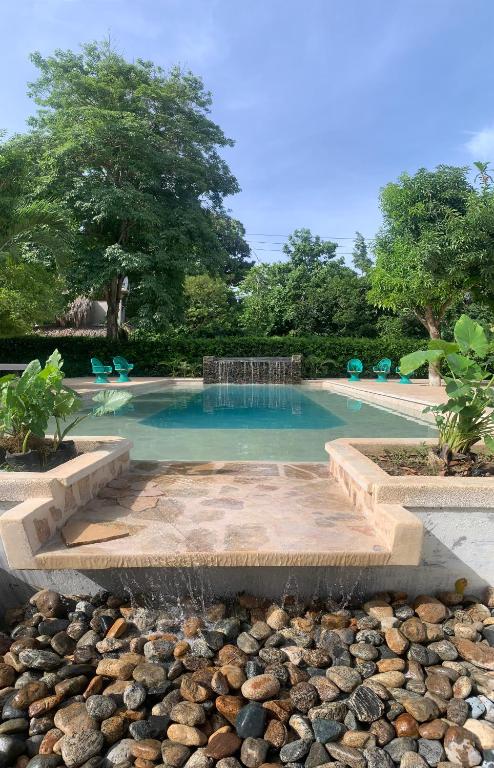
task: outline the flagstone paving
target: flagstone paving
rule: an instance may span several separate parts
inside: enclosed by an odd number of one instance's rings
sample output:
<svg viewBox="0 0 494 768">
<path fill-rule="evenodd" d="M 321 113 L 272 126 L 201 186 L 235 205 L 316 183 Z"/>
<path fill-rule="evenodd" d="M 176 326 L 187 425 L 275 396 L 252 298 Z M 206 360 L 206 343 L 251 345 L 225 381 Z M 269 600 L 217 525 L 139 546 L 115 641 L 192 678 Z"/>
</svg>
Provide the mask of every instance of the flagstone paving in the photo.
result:
<svg viewBox="0 0 494 768">
<path fill-rule="evenodd" d="M 133 462 L 128 473 L 109 483 L 96 498 L 70 518 L 71 523 L 122 523 L 128 526 L 129 536 L 123 538 L 67 548 L 60 537 L 54 540 L 36 554 L 36 564 L 44 568 L 96 568 L 165 565 L 322 565 L 326 564 L 357 565 L 386 563 L 390 554 L 367 519 L 353 508 L 351 502 L 337 483 L 329 477 L 326 463 L 176 462 L 142 462 Z"/>
</svg>

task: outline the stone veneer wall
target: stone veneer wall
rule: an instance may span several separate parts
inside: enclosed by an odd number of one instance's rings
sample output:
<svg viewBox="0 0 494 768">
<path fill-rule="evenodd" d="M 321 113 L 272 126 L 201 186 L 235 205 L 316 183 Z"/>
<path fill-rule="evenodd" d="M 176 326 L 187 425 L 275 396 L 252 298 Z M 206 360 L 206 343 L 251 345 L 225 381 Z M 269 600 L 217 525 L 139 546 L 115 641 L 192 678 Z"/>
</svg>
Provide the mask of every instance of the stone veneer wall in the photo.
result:
<svg viewBox="0 0 494 768">
<path fill-rule="evenodd" d="M 301 355 L 296 354 L 289 357 L 259 357 L 219 358 L 212 356 L 204 356 L 203 361 L 203 379 L 205 384 L 227 383 L 238 384 L 264 384 L 268 383 L 277 384 L 300 384 L 302 375 L 301 366 Z"/>
</svg>

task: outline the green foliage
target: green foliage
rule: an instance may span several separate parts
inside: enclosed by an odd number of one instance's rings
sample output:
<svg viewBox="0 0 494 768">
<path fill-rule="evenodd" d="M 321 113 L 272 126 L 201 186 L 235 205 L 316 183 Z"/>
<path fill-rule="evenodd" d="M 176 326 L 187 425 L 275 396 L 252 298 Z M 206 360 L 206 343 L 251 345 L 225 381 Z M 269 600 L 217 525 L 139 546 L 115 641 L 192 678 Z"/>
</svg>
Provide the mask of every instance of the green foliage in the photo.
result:
<svg viewBox="0 0 494 768">
<path fill-rule="evenodd" d="M 365 300 L 368 284 L 367 277 L 359 275 L 344 264 L 342 259 L 335 258 L 336 245 L 312 236 L 309 230 L 297 230 L 289 240 L 284 252 L 290 257 L 286 263 L 262 264 L 253 267 L 239 286 L 239 290 L 242 300 L 242 314 L 241 323 L 248 333 L 272 335 L 283 334 L 303 335 L 316 334 L 370 336 L 376 334 L 375 323 L 378 313 Z"/>
<path fill-rule="evenodd" d="M 357 231 L 356 233 L 352 255 L 352 262 L 355 269 L 362 274 L 367 274 L 373 266 L 373 262 L 368 253 L 367 243 L 366 243 L 365 239 L 361 233 Z"/>
<path fill-rule="evenodd" d="M 64 359 L 64 369 L 67 376 L 88 376 L 91 370 L 90 357 L 97 357 L 107 364 L 116 355 L 121 355 L 135 364 L 134 372 L 135 376 L 201 375 L 203 355 L 228 356 L 289 356 L 293 354 L 303 354 L 303 375 L 308 378 L 319 376 L 346 376 L 346 367 L 349 359 L 356 357 L 362 359 L 366 373 L 371 373 L 373 365 L 383 357 L 389 357 L 394 363 L 417 347 L 417 339 L 397 337 L 387 339 L 355 338 L 340 336 L 286 336 L 282 337 L 250 336 L 225 336 L 214 338 L 140 333 L 125 341 L 114 341 L 99 337 L 67 337 L 57 339 L 57 346 Z M 22 338 L 0 339 L 0 361 L 24 362 L 36 355 L 47 355 L 53 350 L 54 340 L 48 337 L 27 336 Z"/>
<path fill-rule="evenodd" d="M 444 457 L 459 453 L 464 454 L 469 453 L 474 445 L 482 439 L 490 450 L 494 450 L 494 374 L 483 361 L 494 352 L 494 341 L 488 338 L 482 326 L 474 321 L 466 315 L 462 315 L 455 325 L 454 332 L 455 342 L 446 342 L 442 340 L 431 341 L 429 349 L 408 354 L 401 359 L 400 368 L 404 374 L 409 374 L 425 363 L 442 364 L 445 370 L 444 377 L 448 399 L 446 403 L 428 407 L 424 410 L 434 414 L 439 434 L 439 449 Z"/>
<path fill-rule="evenodd" d="M 205 274 L 186 277 L 184 287 L 184 299 L 185 307 L 184 330 L 192 335 L 198 335 L 213 336 L 232 333 L 238 328 L 238 306 L 233 290 L 223 279 Z"/>
<path fill-rule="evenodd" d="M 65 301 L 63 296 L 64 284 L 57 269 L 67 256 L 69 250 L 70 226 L 66 212 L 52 200 L 36 199 L 34 180 L 37 172 L 35 154 L 40 144 L 25 137 L 16 137 L 0 144 L 0 335 L 10 335 L 26 333 L 32 330 L 35 324 L 52 321 L 63 308 Z"/>
<path fill-rule="evenodd" d="M 43 368 L 38 359 L 32 360 L 20 377 L 8 375 L 0 379 L 0 436 L 10 437 L 18 450 L 27 451 L 31 434 L 42 440 L 45 436 L 50 418 L 54 418 L 56 426 L 53 444 L 53 450 L 57 449 L 60 443 L 69 432 L 90 414 L 86 413 L 75 418 L 67 426 L 63 423 L 81 408 L 82 400 L 75 391 L 64 385 L 63 359 L 58 350 L 54 350 L 48 358 Z M 128 402 L 132 397 L 130 393 L 120 390 L 104 390 L 96 395 L 92 400 L 98 404 L 92 413 L 97 416 L 116 411 Z"/>
<path fill-rule="evenodd" d="M 29 90 L 40 109 L 31 124 L 34 134 L 44 136 L 44 195 L 62 201 L 72 212 L 78 234 L 70 282 L 76 293 L 104 296 L 108 303 L 107 327 L 109 336 L 115 338 L 118 331 L 117 315 L 125 276 L 129 279 L 131 290 L 127 312 L 138 325 L 154 328 L 166 325 L 174 315 L 186 268 L 224 250 L 212 222 L 212 212 L 221 215 L 223 198 L 238 191 L 238 185 L 218 151 L 232 143 L 208 116 L 211 100 L 200 79 L 175 67 L 167 73 L 146 60 L 127 61 L 107 44 L 94 43 L 83 46 L 81 54 L 60 50 L 45 58 L 38 53 L 31 57 L 40 74 Z"/>
<path fill-rule="evenodd" d="M 465 270 L 465 252 L 462 235 L 467 229 L 466 214 L 470 197 L 473 191 L 466 178 L 467 169 L 439 165 L 434 171 L 420 170 L 414 175 L 403 174 L 397 183 L 388 184 L 381 192 L 381 207 L 385 223 L 376 239 L 376 264 L 371 273 L 371 288 L 368 299 L 378 306 L 397 312 L 413 312 L 433 338 L 440 335 L 442 321 L 449 306 L 459 299 L 467 289 L 468 279 Z"/>
</svg>

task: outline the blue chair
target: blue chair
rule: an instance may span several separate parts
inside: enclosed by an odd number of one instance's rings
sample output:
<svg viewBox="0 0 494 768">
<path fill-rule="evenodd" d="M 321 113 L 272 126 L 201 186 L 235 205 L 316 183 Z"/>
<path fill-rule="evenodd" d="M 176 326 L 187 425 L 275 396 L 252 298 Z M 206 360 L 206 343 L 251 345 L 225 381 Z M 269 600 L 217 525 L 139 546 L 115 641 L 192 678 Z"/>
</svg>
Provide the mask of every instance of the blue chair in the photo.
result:
<svg viewBox="0 0 494 768">
<path fill-rule="evenodd" d="M 373 372 L 377 374 L 377 381 L 382 382 L 386 382 L 387 378 L 391 371 L 392 363 L 391 359 L 386 358 L 382 358 L 373 368 Z"/>
<path fill-rule="evenodd" d="M 396 374 L 400 375 L 400 379 L 399 383 L 402 384 L 410 384 L 412 383 L 410 378 L 406 375 L 401 373 L 400 368 L 398 365 L 395 369 Z"/>
<path fill-rule="evenodd" d="M 107 374 L 112 374 L 112 366 L 107 366 L 102 363 L 98 358 L 93 357 L 91 360 L 92 372 L 96 377 L 95 383 L 100 384 L 105 384 L 109 383 L 108 381 Z"/>
<path fill-rule="evenodd" d="M 360 359 L 355 358 L 348 361 L 347 366 L 347 374 L 350 381 L 360 381 L 360 375 L 363 370 L 363 364 Z"/>
<path fill-rule="evenodd" d="M 124 358 L 120 356 L 113 357 L 113 361 L 115 372 L 119 373 L 118 383 L 125 383 L 130 381 L 128 373 L 134 369 L 134 365 L 130 363 Z"/>
</svg>

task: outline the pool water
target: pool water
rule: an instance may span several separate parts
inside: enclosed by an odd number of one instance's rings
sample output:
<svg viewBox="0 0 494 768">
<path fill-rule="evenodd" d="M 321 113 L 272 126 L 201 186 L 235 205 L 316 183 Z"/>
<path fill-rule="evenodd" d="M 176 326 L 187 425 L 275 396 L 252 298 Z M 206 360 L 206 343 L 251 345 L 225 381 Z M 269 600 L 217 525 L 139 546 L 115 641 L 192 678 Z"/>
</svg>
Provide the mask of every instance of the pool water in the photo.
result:
<svg viewBox="0 0 494 768">
<path fill-rule="evenodd" d="M 87 435 L 117 435 L 130 438 L 134 445 L 132 456 L 137 459 L 176 460 L 219 460 L 325 461 L 326 457 L 324 442 L 341 437 L 428 437 L 435 434 L 435 430 L 426 424 L 365 403 L 326 391 L 301 386 L 249 385 L 212 385 L 203 387 L 170 389 L 134 397 L 130 404 L 114 415 L 87 418 L 75 433 Z"/>
</svg>

